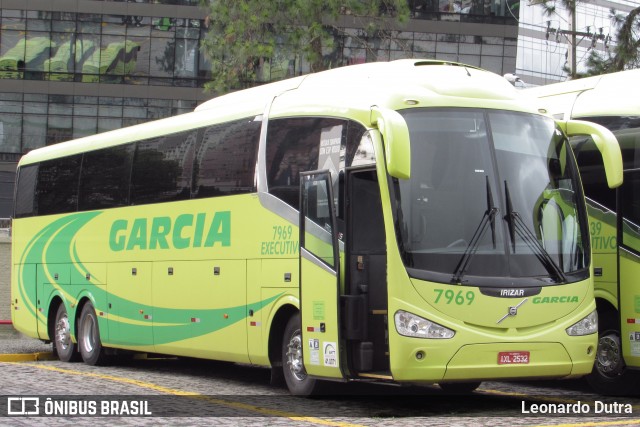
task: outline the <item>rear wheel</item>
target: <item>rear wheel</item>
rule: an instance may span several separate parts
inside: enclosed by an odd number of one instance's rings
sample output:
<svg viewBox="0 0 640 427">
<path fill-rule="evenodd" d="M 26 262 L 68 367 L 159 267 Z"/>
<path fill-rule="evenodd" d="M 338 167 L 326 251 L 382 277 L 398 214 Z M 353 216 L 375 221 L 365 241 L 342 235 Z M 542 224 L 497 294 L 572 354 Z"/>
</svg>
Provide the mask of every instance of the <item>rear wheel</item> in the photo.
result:
<svg viewBox="0 0 640 427">
<path fill-rule="evenodd" d="M 92 304 L 88 302 L 84 306 L 81 313 L 79 325 L 78 344 L 79 350 L 83 360 L 86 364 L 93 365 L 100 365 L 106 363 L 106 356 L 101 343 L 99 330 L 96 313 Z"/>
<path fill-rule="evenodd" d="M 302 346 L 301 324 L 300 313 L 290 318 L 284 331 L 282 350 L 282 361 L 284 377 L 288 388 L 291 394 L 299 396 L 309 396 L 318 393 L 318 380 L 309 377 L 305 369 L 303 361 Z"/>
<path fill-rule="evenodd" d="M 61 303 L 57 310 L 54 326 L 54 349 L 60 361 L 71 362 L 78 360 L 78 354 L 76 350 L 76 344 L 71 339 L 70 323 L 64 303 Z"/>
<path fill-rule="evenodd" d="M 622 344 L 619 329 L 617 325 L 617 321 L 613 315 L 607 315 L 600 318 L 598 347 L 594 367 L 591 374 L 586 378 L 593 389 L 599 393 L 607 395 L 629 395 L 638 393 L 634 386 L 640 379 L 640 375 L 626 368 L 622 352 Z"/>
</svg>

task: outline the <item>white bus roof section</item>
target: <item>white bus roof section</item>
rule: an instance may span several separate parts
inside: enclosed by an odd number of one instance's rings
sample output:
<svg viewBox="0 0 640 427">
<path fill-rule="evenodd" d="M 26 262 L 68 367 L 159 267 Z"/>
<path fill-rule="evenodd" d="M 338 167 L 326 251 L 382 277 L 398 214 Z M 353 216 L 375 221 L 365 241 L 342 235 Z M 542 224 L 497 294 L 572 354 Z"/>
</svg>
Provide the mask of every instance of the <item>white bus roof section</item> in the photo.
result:
<svg viewBox="0 0 640 427">
<path fill-rule="evenodd" d="M 224 95 L 208 101 L 197 107 L 196 111 L 225 109 L 232 105 L 254 103 L 258 100 L 266 103 L 286 93 L 287 97 L 295 96 L 300 107 L 304 108 L 304 104 L 320 108 L 329 105 L 333 108 L 370 108 L 373 104 L 390 108 L 406 108 L 403 101 L 398 103 L 398 96 L 402 94 L 409 98 L 422 98 L 422 106 L 466 106 L 467 100 L 473 104 L 478 104 L 472 100 L 482 100 L 482 106 L 491 108 L 492 100 L 506 108 L 505 102 L 517 100 L 521 103 L 523 97 L 503 78 L 493 73 L 459 63 L 431 60 L 405 59 L 388 62 L 378 62 L 347 66 L 269 84 Z"/>
<path fill-rule="evenodd" d="M 455 107 L 488 108 L 538 113 L 536 101 L 517 90 L 502 76 L 464 64 L 431 60 L 406 59 L 396 61 L 371 63 L 348 66 L 268 84 L 224 95 L 203 103 L 193 112 L 86 137 L 33 150 L 21 159 L 20 166 L 62 156 L 71 155 L 229 121 L 250 118 L 260 118 L 267 110 L 269 117 L 306 116 L 342 117 L 357 120 L 367 126 L 373 126 L 370 119 L 371 107 L 375 106 L 397 110 L 418 107 Z"/>
<path fill-rule="evenodd" d="M 582 118 L 598 116 L 640 115 L 640 69 L 636 69 L 547 85 L 523 90 L 528 95 L 541 98 L 543 104 L 550 114 L 559 119 Z M 544 98 L 553 97 L 553 102 L 545 102 Z"/>
</svg>

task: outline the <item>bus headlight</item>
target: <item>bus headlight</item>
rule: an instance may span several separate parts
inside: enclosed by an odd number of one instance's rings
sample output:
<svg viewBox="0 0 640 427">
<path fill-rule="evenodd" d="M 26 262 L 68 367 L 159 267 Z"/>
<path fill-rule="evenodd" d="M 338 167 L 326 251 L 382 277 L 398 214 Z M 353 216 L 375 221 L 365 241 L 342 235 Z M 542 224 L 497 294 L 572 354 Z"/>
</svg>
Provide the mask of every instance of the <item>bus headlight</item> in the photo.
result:
<svg viewBox="0 0 640 427">
<path fill-rule="evenodd" d="M 580 336 L 593 334 L 598 332 L 598 316 L 596 311 L 593 312 L 581 320 L 570 327 L 566 329 L 567 334 L 571 336 Z"/>
<path fill-rule="evenodd" d="M 412 337 L 434 339 L 450 339 L 455 335 L 455 331 L 452 330 L 411 313 L 400 310 L 396 312 L 394 317 L 396 329 L 400 335 Z"/>
</svg>

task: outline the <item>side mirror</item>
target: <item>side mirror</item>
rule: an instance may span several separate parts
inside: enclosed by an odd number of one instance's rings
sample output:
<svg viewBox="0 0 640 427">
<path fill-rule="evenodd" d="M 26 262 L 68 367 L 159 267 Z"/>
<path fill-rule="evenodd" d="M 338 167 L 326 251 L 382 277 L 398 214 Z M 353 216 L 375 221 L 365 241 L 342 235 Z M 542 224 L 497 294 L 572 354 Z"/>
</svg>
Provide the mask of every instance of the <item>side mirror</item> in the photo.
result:
<svg viewBox="0 0 640 427">
<path fill-rule="evenodd" d="M 557 121 L 558 125 L 562 128 L 569 137 L 583 135 L 590 136 L 593 140 L 596 146 L 602 155 L 603 163 L 609 188 L 615 188 L 620 186 L 623 181 L 623 169 L 622 156 L 619 144 L 616 138 L 611 131 L 602 126 L 592 122 L 577 120 L 569 120 L 565 122 Z"/>
<path fill-rule="evenodd" d="M 401 179 L 409 179 L 411 171 L 411 156 L 409 130 L 405 120 L 400 114 L 393 110 L 375 106 L 371 108 L 371 124 L 377 127 L 383 138 L 386 160 L 386 166 L 389 174 L 394 177 Z"/>
</svg>

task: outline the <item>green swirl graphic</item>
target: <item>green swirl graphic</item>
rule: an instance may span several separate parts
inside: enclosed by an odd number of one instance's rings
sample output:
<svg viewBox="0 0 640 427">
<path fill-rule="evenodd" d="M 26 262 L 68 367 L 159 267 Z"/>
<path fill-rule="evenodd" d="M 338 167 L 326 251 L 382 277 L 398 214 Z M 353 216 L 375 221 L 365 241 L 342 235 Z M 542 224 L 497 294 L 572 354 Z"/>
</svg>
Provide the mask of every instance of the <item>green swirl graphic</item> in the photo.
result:
<svg viewBox="0 0 640 427">
<path fill-rule="evenodd" d="M 96 311 L 109 313 L 107 303 L 119 308 L 117 319 L 109 319 L 109 330 L 118 330 L 120 335 L 140 337 L 136 345 L 143 346 L 164 344 L 205 335 L 230 326 L 247 318 L 249 310 L 257 312 L 277 299 L 282 293 L 254 303 L 232 307 L 209 309 L 181 309 L 153 306 L 137 301 L 133 301 L 108 293 L 108 286 L 99 286 L 86 281 L 80 289 L 77 284 L 69 285 L 55 278 L 54 268 L 59 269 L 61 263 L 71 266 L 71 276 L 84 277 L 89 273 L 92 277 L 96 277 L 82 261 L 76 246 L 76 236 L 83 227 L 103 212 L 93 211 L 65 216 L 52 222 L 37 232 L 27 245 L 20 258 L 18 281 L 20 293 L 34 319 L 39 315 L 41 321 L 46 322 L 44 314 L 37 312 L 36 282 L 31 269 L 26 267 L 41 263 L 45 277 L 38 277 L 38 282 L 45 280 L 52 285 L 55 290 L 76 306 L 75 293 L 82 289 L 92 295 Z M 153 323 L 140 324 L 140 310 L 153 314 Z M 110 335 L 108 342 L 116 345 L 121 343 L 118 338 Z M 153 334 L 149 334 L 149 328 L 153 328 Z M 96 278 L 103 283 L 105 278 Z M 191 322 L 194 317 L 200 322 Z"/>
</svg>

